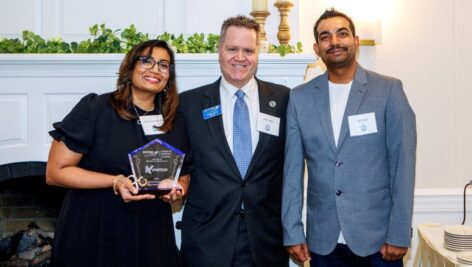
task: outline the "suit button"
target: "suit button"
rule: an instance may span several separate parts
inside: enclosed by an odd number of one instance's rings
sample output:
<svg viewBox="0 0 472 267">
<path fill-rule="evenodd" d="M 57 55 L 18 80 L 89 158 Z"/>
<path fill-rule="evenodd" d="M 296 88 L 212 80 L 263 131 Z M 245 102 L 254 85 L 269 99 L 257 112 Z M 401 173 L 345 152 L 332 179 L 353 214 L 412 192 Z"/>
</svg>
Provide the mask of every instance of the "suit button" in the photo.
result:
<svg viewBox="0 0 472 267">
<path fill-rule="evenodd" d="M 246 182 L 242 182 L 241 185 L 242 189 L 243 188 L 248 184 Z"/>
<path fill-rule="evenodd" d="M 336 192 L 336 196 L 341 196 L 342 193 L 344 193 L 340 190 L 337 190 Z"/>
<path fill-rule="evenodd" d="M 339 167 L 344 163 L 342 161 L 337 160 L 335 163 L 336 168 L 337 167 Z"/>
<path fill-rule="evenodd" d="M 175 228 L 179 230 L 181 230 L 182 226 L 182 221 L 177 221 L 175 224 Z"/>
</svg>

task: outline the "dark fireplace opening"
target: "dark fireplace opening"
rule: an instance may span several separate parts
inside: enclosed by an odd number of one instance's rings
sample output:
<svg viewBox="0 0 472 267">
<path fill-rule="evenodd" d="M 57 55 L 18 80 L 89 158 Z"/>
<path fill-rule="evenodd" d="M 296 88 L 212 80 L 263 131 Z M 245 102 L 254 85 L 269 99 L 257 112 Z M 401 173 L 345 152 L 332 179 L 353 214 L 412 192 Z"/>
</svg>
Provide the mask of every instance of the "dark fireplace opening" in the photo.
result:
<svg viewBox="0 0 472 267">
<path fill-rule="evenodd" d="M 42 229 L 53 234 L 59 211 L 67 189 L 46 185 L 44 176 L 29 176 L 27 177 L 15 178 L 0 182 L 0 238 L 15 234 L 19 231 L 27 229 L 30 222 L 34 222 Z"/>
<path fill-rule="evenodd" d="M 0 179 L 0 267 L 7 266 L 24 266 L 45 267 L 49 266 L 49 261 L 51 254 L 51 248 L 57 219 L 63 199 L 66 193 L 66 189 L 46 185 L 44 175 L 32 175 L 24 177 L 9 177 Z"/>
</svg>

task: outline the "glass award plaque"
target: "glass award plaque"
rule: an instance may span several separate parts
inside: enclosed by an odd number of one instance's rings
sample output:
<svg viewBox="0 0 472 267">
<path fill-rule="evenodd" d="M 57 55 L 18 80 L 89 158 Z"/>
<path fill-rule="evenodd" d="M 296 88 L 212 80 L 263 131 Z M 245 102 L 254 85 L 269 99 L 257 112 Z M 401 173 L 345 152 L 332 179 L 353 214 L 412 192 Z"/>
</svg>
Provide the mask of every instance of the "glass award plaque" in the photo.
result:
<svg viewBox="0 0 472 267">
<path fill-rule="evenodd" d="M 182 151 L 159 139 L 155 139 L 147 144 L 129 153 L 128 154 L 133 174 L 130 177 L 134 185 L 138 190 L 138 194 L 148 194 L 163 195 L 168 193 L 174 188 L 178 189 L 181 187 L 177 182 L 181 169 L 185 155 Z"/>
</svg>

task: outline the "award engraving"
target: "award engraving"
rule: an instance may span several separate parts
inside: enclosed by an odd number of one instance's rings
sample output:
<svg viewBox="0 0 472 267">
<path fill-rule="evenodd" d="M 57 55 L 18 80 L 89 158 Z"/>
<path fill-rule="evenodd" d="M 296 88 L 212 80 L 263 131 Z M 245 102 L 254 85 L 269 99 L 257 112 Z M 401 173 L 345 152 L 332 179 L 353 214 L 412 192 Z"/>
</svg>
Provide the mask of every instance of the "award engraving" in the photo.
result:
<svg viewBox="0 0 472 267">
<path fill-rule="evenodd" d="M 161 195 L 169 193 L 174 188 L 178 189 L 181 187 L 177 182 L 181 169 L 185 155 L 186 154 L 162 140 L 156 138 L 156 139 L 145 145 L 133 151 L 128 154 L 133 174 L 130 177 L 134 185 L 138 190 L 139 194 L 152 194 Z"/>
</svg>

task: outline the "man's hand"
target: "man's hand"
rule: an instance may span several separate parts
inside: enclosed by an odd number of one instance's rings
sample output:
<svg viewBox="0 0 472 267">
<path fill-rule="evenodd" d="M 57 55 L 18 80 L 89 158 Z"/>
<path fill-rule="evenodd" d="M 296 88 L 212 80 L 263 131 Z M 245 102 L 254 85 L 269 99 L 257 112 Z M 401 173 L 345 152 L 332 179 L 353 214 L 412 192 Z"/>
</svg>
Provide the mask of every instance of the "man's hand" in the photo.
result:
<svg viewBox="0 0 472 267">
<path fill-rule="evenodd" d="M 289 246 L 287 248 L 288 253 L 296 260 L 302 263 L 306 262 L 306 261 L 311 259 L 307 244 L 305 243 L 301 244 L 300 244 Z"/>
<path fill-rule="evenodd" d="M 380 252 L 383 256 L 382 258 L 387 261 L 391 261 L 400 260 L 405 256 L 408 250 L 408 248 L 404 247 L 399 247 L 387 244 L 385 244 L 381 247 Z"/>
</svg>

